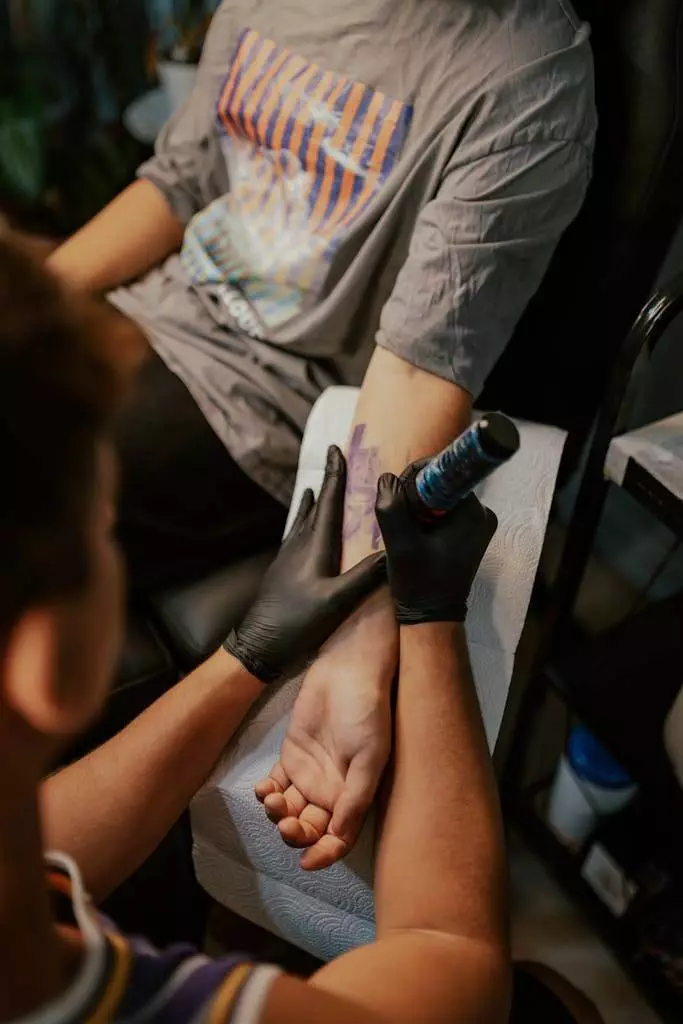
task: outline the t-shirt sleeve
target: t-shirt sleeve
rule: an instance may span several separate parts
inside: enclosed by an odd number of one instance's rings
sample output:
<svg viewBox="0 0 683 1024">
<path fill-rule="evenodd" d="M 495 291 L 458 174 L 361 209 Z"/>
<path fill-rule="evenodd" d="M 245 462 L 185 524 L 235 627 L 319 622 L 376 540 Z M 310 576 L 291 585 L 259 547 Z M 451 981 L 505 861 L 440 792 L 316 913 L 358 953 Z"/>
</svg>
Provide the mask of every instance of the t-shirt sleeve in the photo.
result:
<svg viewBox="0 0 683 1024">
<path fill-rule="evenodd" d="M 381 314 L 377 343 L 416 366 L 460 385 L 476 397 L 511 336 L 522 313 L 541 282 L 559 238 L 580 209 L 590 176 L 591 148 L 581 141 L 548 139 L 515 144 L 462 163 L 456 158 L 445 172 L 437 196 L 420 212 L 405 262 Z"/>
<path fill-rule="evenodd" d="M 261 1019 L 272 985 L 281 974 L 280 969 L 267 965 L 242 965 L 242 967 L 229 973 L 222 985 L 218 987 L 212 998 L 204 1008 L 201 1020 L 214 1021 L 218 1024 L 257 1024 Z"/>
<path fill-rule="evenodd" d="M 229 3 L 223 3 L 214 16 L 205 41 L 195 86 L 190 97 L 163 127 L 156 141 L 154 156 L 138 168 L 137 177 L 149 180 L 159 189 L 180 221 L 186 225 L 196 213 L 228 190 L 227 168 L 222 153 L 216 119 L 216 107 L 219 93 L 229 70 L 235 43 Z"/>
</svg>

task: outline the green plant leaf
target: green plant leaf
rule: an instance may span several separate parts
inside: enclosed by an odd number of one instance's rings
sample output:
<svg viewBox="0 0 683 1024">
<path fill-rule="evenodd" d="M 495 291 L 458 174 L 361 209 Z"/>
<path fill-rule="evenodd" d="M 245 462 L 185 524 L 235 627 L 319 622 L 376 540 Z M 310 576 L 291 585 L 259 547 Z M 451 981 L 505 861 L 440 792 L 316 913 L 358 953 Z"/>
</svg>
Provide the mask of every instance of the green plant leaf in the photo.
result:
<svg viewBox="0 0 683 1024">
<path fill-rule="evenodd" d="M 5 188 L 18 197 L 25 200 L 34 201 L 41 197 L 45 184 L 45 172 L 44 153 L 40 118 L 18 109 L 10 100 L 0 104 L 0 178 Z"/>
</svg>

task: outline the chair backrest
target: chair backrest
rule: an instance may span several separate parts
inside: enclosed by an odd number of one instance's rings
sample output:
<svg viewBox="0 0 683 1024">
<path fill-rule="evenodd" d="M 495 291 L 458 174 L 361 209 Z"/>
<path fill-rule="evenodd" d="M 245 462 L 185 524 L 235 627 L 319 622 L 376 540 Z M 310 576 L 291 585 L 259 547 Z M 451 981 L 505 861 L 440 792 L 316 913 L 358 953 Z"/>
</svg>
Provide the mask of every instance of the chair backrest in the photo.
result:
<svg viewBox="0 0 683 1024">
<path fill-rule="evenodd" d="M 483 408 L 502 408 L 517 415 L 569 429 L 573 453 L 581 445 L 603 395 L 609 372 L 630 325 L 647 298 L 683 214 L 683 0 L 577 0 L 577 12 L 592 25 L 599 124 L 593 178 L 584 207 L 560 243 L 543 282 L 494 371 L 478 404 Z"/>
</svg>

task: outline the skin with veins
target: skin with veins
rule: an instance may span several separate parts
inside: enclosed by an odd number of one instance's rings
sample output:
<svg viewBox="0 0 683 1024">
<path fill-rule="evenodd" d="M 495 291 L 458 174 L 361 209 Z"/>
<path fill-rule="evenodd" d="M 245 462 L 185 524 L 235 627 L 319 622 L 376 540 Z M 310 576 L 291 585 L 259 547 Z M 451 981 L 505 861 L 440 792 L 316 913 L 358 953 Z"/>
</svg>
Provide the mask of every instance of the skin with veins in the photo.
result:
<svg viewBox="0 0 683 1024">
<path fill-rule="evenodd" d="M 345 542 L 365 531 L 371 523 L 371 546 L 373 551 L 380 550 L 381 536 L 374 512 L 378 477 L 380 473 L 380 463 L 379 448 L 365 445 L 366 424 L 358 424 L 353 431 L 347 455 L 348 477 L 343 534 Z"/>
</svg>

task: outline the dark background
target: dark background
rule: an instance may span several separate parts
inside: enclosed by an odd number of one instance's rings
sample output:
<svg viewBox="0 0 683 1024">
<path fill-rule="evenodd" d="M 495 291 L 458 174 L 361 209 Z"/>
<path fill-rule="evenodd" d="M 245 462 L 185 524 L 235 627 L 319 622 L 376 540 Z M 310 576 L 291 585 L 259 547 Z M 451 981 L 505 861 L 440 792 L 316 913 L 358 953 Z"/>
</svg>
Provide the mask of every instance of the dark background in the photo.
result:
<svg viewBox="0 0 683 1024">
<path fill-rule="evenodd" d="M 146 155 L 145 147 L 130 136 L 120 121 L 129 102 L 156 85 L 156 54 L 161 51 L 167 54 L 190 24 L 195 25 L 194 40 L 207 14 L 217 5 L 213 0 L 0 0 L 0 209 L 21 227 L 58 236 L 68 234 L 90 217 L 130 179 L 138 162 Z"/>
</svg>

